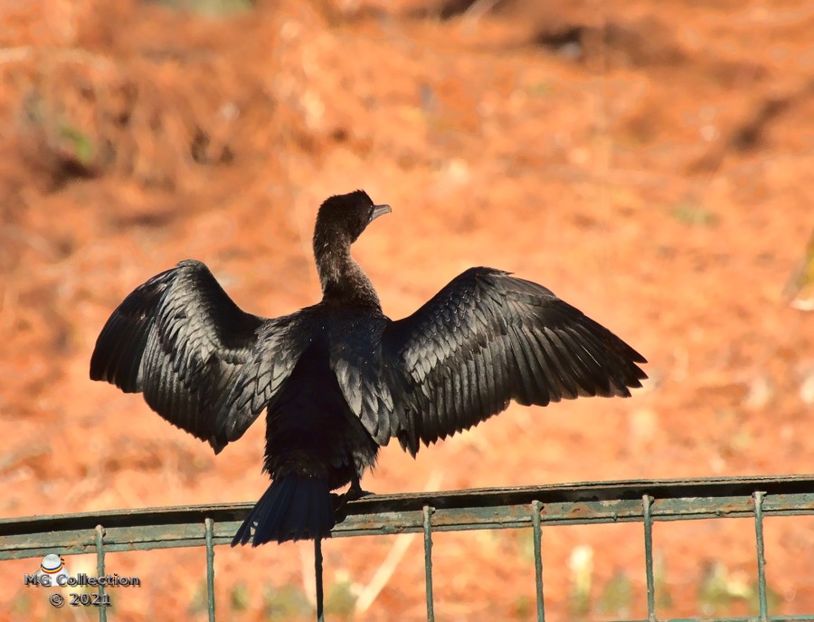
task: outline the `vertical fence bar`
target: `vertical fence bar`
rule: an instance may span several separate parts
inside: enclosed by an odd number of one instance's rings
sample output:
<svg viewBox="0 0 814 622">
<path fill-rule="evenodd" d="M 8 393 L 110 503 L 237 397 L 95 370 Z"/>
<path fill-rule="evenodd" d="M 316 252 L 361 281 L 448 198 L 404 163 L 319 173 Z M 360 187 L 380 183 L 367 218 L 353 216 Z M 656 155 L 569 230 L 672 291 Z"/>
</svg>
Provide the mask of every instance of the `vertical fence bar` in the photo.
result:
<svg viewBox="0 0 814 622">
<path fill-rule="evenodd" d="M 323 574 L 323 557 L 321 547 L 321 538 L 317 537 L 314 540 L 315 570 L 315 586 L 317 617 L 317 622 L 324 622 L 324 597 Z"/>
<path fill-rule="evenodd" d="M 655 605 L 655 588 L 653 564 L 652 539 L 652 522 L 651 507 L 653 499 L 650 495 L 643 495 L 642 499 L 644 530 L 645 563 L 646 571 L 647 606 L 648 616 L 648 622 L 656 622 Z"/>
<path fill-rule="evenodd" d="M 765 492 L 760 491 L 753 492 L 755 521 L 758 579 L 759 615 L 760 622 L 767 622 L 768 618 L 768 607 L 766 589 L 765 566 L 765 555 L 763 531 L 763 510 L 762 505 Z"/>
<path fill-rule="evenodd" d="M 204 522 L 205 530 L 206 560 L 207 603 L 208 605 L 208 616 L 209 622 L 215 622 L 215 601 L 214 560 L 214 550 L 213 537 L 214 523 L 213 519 L 207 517 Z"/>
<path fill-rule="evenodd" d="M 102 577 L 105 573 L 105 556 L 103 540 L 104 532 L 103 526 L 100 524 L 95 527 L 95 541 L 97 557 L 97 577 Z M 100 604 L 98 608 L 98 617 L 100 622 L 106 622 L 107 618 L 106 594 L 104 586 L 100 584 L 98 590 Z"/>
<path fill-rule="evenodd" d="M 536 500 L 531 503 L 535 569 L 537 618 L 538 622 L 544 622 L 545 618 L 545 612 L 543 588 L 542 562 L 541 521 L 541 502 Z"/>
<path fill-rule="evenodd" d="M 434 622 L 433 584 L 432 581 L 432 545 L 431 522 L 431 514 L 433 510 L 430 506 L 424 505 L 423 510 L 424 544 L 425 560 L 425 586 L 426 596 L 427 618 L 428 622 Z"/>
</svg>

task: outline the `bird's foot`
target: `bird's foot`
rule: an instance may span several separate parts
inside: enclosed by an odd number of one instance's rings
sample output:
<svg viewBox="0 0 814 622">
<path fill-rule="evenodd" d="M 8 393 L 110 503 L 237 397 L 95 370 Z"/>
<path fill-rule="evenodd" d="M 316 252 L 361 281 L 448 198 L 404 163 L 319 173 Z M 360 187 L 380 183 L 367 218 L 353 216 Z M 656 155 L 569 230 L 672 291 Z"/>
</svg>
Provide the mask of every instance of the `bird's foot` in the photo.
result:
<svg viewBox="0 0 814 622">
<path fill-rule="evenodd" d="M 347 507 L 349 502 L 356 500 L 374 493 L 362 489 L 357 481 L 352 483 L 347 491 L 341 494 L 331 493 L 331 495 L 334 505 L 335 518 L 337 523 L 343 521 L 347 515 Z"/>
<path fill-rule="evenodd" d="M 358 480 L 352 482 L 347 492 L 345 493 L 348 501 L 356 500 L 357 499 L 374 494 L 374 493 L 362 489 Z"/>
<path fill-rule="evenodd" d="M 347 514 L 348 493 L 337 494 L 335 493 L 331 493 L 335 518 L 336 523 L 340 523 L 346 518 Z"/>
<path fill-rule="evenodd" d="M 330 495 L 333 505 L 335 511 L 341 507 L 345 503 L 345 499 L 346 495 L 344 493 L 342 494 L 334 493 L 330 493 Z"/>
</svg>

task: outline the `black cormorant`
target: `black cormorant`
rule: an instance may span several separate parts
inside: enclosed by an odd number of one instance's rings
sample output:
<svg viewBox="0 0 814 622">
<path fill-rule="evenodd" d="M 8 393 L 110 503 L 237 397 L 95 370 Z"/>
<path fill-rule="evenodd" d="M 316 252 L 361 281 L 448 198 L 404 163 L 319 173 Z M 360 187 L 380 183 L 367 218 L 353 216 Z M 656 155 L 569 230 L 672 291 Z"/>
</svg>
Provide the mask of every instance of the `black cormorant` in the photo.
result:
<svg viewBox="0 0 814 622">
<path fill-rule="evenodd" d="M 394 322 L 384 315 L 371 282 L 350 255 L 350 246 L 373 220 L 391 211 L 388 205 L 375 205 L 364 191 L 327 198 L 318 212 L 313 242 L 323 301 L 286 316 L 268 319 L 245 313 L 230 299 L 203 263 L 189 259 L 147 281 L 130 294 L 112 314 L 97 340 L 90 367 L 91 379 L 111 382 L 126 392 L 142 392 L 148 405 L 169 422 L 208 442 L 216 453 L 241 436 L 262 411 L 267 410 L 265 468 L 273 480 L 233 539 L 233 544 L 327 537 L 335 522 L 336 498 L 330 491 L 350 483 L 345 500 L 362 495 L 359 479 L 392 436 L 414 456 L 421 447 L 470 427 L 505 409 L 511 401 L 539 405 L 580 396 L 630 396 L 629 387 L 638 387 L 645 374 L 636 364 L 646 360 L 619 338 L 544 287 L 491 268 L 473 268 L 461 273 L 411 316 Z"/>
</svg>

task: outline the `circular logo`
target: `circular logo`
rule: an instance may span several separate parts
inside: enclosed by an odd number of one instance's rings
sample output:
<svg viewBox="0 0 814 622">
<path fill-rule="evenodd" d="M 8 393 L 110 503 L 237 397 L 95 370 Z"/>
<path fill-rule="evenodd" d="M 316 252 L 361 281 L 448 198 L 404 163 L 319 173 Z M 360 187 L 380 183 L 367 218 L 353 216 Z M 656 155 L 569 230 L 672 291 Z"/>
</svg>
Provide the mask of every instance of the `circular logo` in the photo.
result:
<svg viewBox="0 0 814 622">
<path fill-rule="evenodd" d="M 43 559 L 41 563 L 41 569 L 44 573 L 51 574 L 55 574 L 61 571 L 63 568 L 64 563 L 62 558 L 56 554 L 48 554 Z"/>
</svg>

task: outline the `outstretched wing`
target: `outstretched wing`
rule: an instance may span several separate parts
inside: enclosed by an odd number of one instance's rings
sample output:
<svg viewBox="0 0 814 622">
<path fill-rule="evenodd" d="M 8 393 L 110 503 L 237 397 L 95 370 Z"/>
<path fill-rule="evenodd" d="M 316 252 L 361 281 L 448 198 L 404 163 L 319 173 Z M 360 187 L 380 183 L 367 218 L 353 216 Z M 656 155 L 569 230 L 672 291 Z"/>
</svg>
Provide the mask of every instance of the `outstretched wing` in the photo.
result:
<svg viewBox="0 0 814 622">
<path fill-rule="evenodd" d="M 391 391 L 400 407 L 398 425 L 389 431 L 414 455 L 418 450 L 420 440 L 427 444 L 472 426 L 505 409 L 512 399 L 524 405 L 546 405 L 550 402 L 582 396 L 630 396 L 629 387 L 639 387 L 646 375 L 635 363 L 647 362 L 643 357 L 615 335 L 540 285 L 488 268 L 473 268 L 459 275 L 414 314 L 389 326 L 384 334 L 384 346 L 389 358 L 394 359 L 401 373 L 391 373 Z"/>
<path fill-rule="evenodd" d="M 148 405 L 166 420 L 210 444 L 217 454 L 227 443 L 239 438 L 259 414 L 294 367 L 301 350 L 286 341 L 291 324 L 296 321 L 290 316 L 269 321 L 244 312 L 227 296 L 204 263 L 187 259 L 171 269 L 157 275 L 133 291 L 111 315 L 97 340 L 90 367 L 90 379 L 107 381 L 127 392 L 142 392 Z M 241 401 L 235 387 L 239 382 L 243 393 L 253 391 L 259 393 Z M 257 370 L 272 370 L 262 381 L 257 379 Z M 249 378 L 256 380 L 249 388 Z"/>
</svg>

